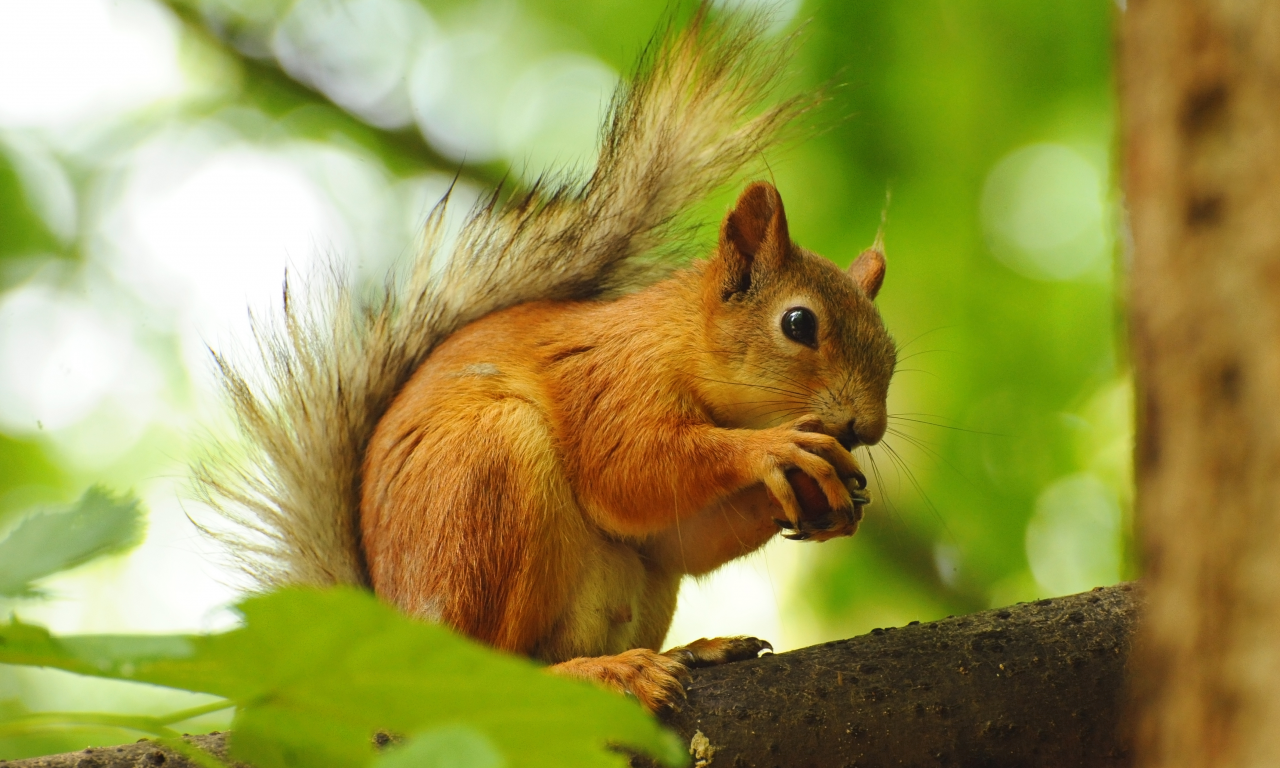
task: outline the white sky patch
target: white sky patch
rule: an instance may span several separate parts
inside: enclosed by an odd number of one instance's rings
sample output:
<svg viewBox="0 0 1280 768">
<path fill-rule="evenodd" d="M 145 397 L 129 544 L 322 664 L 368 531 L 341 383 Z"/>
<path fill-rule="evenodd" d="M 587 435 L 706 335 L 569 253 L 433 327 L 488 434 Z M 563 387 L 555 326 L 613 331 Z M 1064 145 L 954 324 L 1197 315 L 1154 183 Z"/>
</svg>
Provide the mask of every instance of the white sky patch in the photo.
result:
<svg viewBox="0 0 1280 768">
<path fill-rule="evenodd" d="M 47 288 L 36 286 L 10 291 L 0 303 L 0 422 L 10 434 L 34 434 L 44 429 L 60 430 L 84 418 L 102 401 L 128 369 L 137 354 L 124 334 L 91 308 Z"/>
<path fill-rule="evenodd" d="M 504 157 L 503 133 L 507 101 L 526 70 L 545 53 L 545 42 L 536 19 L 525 14 L 515 3 L 491 0 L 473 5 L 450 20 L 443 33 L 421 48 L 410 73 L 409 87 L 414 116 L 420 130 L 431 146 L 448 158 L 476 163 Z"/>
<path fill-rule="evenodd" d="M 156 414 L 164 407 L 163 383 L 154 361 L 136 342 L 129 320 L 102 312 L 80 296 L 35 283 L 9 292 L 0 303 L 0 429 L 9 434 L 44 438 L 64 460 L 81 469 L 101 468 L 120 458 L 136 443 Z"/>
<path fill-rule="evenodd" d="M 337 220 L 328 223 L 322 235 L 331 239 L 316 244 L 312 258 L 324 260 L 335 258 L 339 263 L 350 266 L 357 279 L 381 284 L 390 265 L 405 254 L 406 247 L 415 231 L 404 226 L 401 208 L 409 203 L 394 188 L 376 160 L 329 144 L 298 141 L 284 152 L 284 158 L 303 171 L 337 215 Z M 278 287 L 279 279 L 271 289 Z"/>
<path fill-rule="evenodd" d="M 421 51 L 410 74 L 410 91 L 414 116 L 423 135 L 432 146 L 450 158 L 472 162 L 484 162 L 498 158 L 500 150 L 499 129 L 502 105 L 514 76 L 502 46 L 502 35 L 477 29 L 441 39 Z"/>
<path fill-rule="evenodd" d="M 350 252 L 351 234 L 344 221 L 304 167 L 286 155 L 235 143 L 217 148 L 197 140 L 190 143 L 165 141 L 142 152 L 126 182 L 116 210 L 108 214 L 107 230 L 111 252 L 106 265 L 138 297 L 172 319 L 184 345 L 187 368 L 197 380 L 209 367 L 206 343 L 218 348 L 229 339 L 248 340 L 248 308 L 263 312 L 277 308 L 286 271 L 300 279 L 310 274 L 317 257 Z"/>
<path fill-rule="evenodd" d="M 175 21 L 153 4 L 136 0 L 0 0 L 0 126 L 55 127 L 73 122 L 106 117 L 179 92 L 184 85 L 177 58 L 177 33 Z"/>
</svg>

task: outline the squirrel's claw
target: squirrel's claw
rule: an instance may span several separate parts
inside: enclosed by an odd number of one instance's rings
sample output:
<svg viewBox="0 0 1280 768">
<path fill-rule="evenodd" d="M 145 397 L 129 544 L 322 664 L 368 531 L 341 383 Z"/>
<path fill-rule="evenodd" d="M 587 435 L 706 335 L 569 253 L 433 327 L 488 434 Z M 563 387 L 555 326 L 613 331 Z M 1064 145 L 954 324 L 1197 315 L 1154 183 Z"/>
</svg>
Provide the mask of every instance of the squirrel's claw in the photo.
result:
<svg viewBox="0 0 1280 768">
<path fill-rule="evenodd" d="M 794 527 L 787 521 L 774 519 L 775 524 L 787 531 L 781 535 L 787 539 L 797 541 L 811 540 L 820 542 L 835 538 L 854 535 L 863 516 L 863 507 L 870 503 L 870 496 L 865 491 L 854 493 L 854 503 L 851 508 L 836 511 L 818 518 L 801 520 Z"/>
</svg>

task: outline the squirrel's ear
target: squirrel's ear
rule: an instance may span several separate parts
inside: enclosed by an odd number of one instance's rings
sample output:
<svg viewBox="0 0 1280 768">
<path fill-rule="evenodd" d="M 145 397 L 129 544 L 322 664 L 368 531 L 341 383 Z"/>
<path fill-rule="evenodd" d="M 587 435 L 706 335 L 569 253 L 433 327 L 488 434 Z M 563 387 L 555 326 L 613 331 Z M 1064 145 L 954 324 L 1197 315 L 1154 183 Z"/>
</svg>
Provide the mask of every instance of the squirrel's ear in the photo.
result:
<svg viewBox="0 0 1280 768">
<path fill-rule="evenodd" d="M 875 244 L 863 251 L 851 265 L 848 269 L 848 273 L 863 291 L 870 300 L 875 298 L 883 282 L 886 266 L 882 243 L 878 235 Z"/>
<path fill-rule="evenodd" d="M 788 227 L 781 197 L 774 186 L 765 182 L 756 182 L 747 187 L 722 223 L 719 248 L 719 260 L 725 270 L 724 279 L 726 296 L 746 290 L 750 285 L 752 271 L 758 267 L 775 268 L 781 266 L 789 253 L 791 246 Z"/>
</svg>

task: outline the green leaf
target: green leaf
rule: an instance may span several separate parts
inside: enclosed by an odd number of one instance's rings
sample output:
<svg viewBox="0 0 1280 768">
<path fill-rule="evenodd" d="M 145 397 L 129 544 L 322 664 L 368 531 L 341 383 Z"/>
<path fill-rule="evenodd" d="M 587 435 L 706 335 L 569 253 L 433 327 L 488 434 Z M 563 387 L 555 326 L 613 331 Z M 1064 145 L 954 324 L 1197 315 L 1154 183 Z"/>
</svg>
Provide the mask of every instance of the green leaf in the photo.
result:
<svg viewBox="0 0 1280 768">
<path fill-rule="evenodd" d="M 498 748 L 484 733 L 464 724 L 454 724 L 436 728 L 419 734 L 404 744 L 393 747 L 376 761 L 375 768 L 505 768 L 510 764 L 502 755 Z"/>
<path fill-rule="evenodd" d="M 0 627 L 0 663 L 39 664 L 87 674 L 149 683 L 224 696 L 238 707 L 231 740 L 232 757 L 259 767 L 372 765 L 377 756 L 370 737 L 377 731 L 421 735 L 400 749 L 444 753 L 470 750 L 480 761 L 484 743 L 511 766 L 623 766 L 626 760 L 608 746 L 621 743 L 675 765 L 684 759 L 677 741 L 634 702 L 589 684 L 550 675 L 530 661 L 486 648 L 440 627 L 411 620 L 363 591 L 348 589 L 325 591 L 293 589 L 249 599 L 240 605 L 245 627 L 218 635 L 162 638 L 54 637 L 37 627 L 15 621 Z"/>
<path fill-rule="evenodd" d="M 72 568 L 102 556 L 121 553 L 141 543 L 145 529 L 145 514 L 137 499 L 131 496 L 116 498 L 100 487 L 95 486 L 88 489 L 77 503 L 65 509 L 33 513 L 21 520 L 0 543 L 0 596 L 17 597 L 35 596 L 39 594 L 32 582 L 58 572 Z"/>
<path fill-rule="evenodd" d="M 56 668 L 85 675 L 121 679 L 133 679 L 138 669 L 166 660 L 191 659 L 196 651 L 191 637 L 151 635 L 86 635 L 57 638 L 41 626 L 24 623 L 15 617 L 8 624 L 0 625 L 0 663 Z"/>
</svg>

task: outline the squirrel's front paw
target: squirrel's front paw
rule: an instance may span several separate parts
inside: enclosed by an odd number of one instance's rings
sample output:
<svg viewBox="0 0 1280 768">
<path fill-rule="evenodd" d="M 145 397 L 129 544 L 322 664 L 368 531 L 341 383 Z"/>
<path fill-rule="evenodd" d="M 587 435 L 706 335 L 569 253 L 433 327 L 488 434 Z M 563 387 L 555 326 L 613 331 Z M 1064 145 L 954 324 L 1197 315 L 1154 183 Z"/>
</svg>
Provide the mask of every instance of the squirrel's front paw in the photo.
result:
<svg viewBox="0 0 1280 768">
<path fill-rule="evenodd" d="M 865 487 L 865 479 L 850 453 L 834 438 L 819 431 L 822 427 L 821 421 L 814 417 L 806 417 L 784 426 L 761 431 L 762 448 L 760 458 L 759 475 L 773 500 L 782 508 L 785 518 L 780 524 L 795 531 L 814 530 L 813 524 L 825 517 L 829 520 L 819 527 L 834 528 L 856 525 L 855 516 L 861 518 L 855 506 L 865 504 L 867 500 L 861 489 Z M 855 487 L 852 494 L 845 479 L 852 480 Z"/>
<path fill-rule="evenodd" d="M 649 712 L 656 712 L 664 708 L 674 706 L 676 702 L 685 698 L 685 685 L 689 679 L 688 667 L 678 659 L 641 647 L 611 656 L 575 658 L 548 668 L 554 673 L 593 681 L 617 692 L 634 696 Z"/>
<path fill-rule="evenodd" d="M 834 538 L 850 536 L 855 533 L 863 516 L 863 508 L 871 503 L 871 499 L 865 488 L 865 479 L 859 474 L 844 481 L 853 503 L 850 508 L 837 510 L 828 505 L 821 490 L 812 479 L 797 470 L 788 470 L 787 477 L 796 495 L 804 514 L 800 521 L 794 524 L 784 519 L 774 519 L 775 524 L 787 531 L 783 537 L 793 540 L 825 541 Z"/>
<path fill-rule="evenodd" d="M 667 650 L 664 655 L 677 660 L 689 668 L 698 668 L 757 658 L 762 650 L 773 651 L 773 646 L 767 641 L 749 636 L 732 636 L 707 639 L 703 637 L 686 645 Z"/>
</svg>

